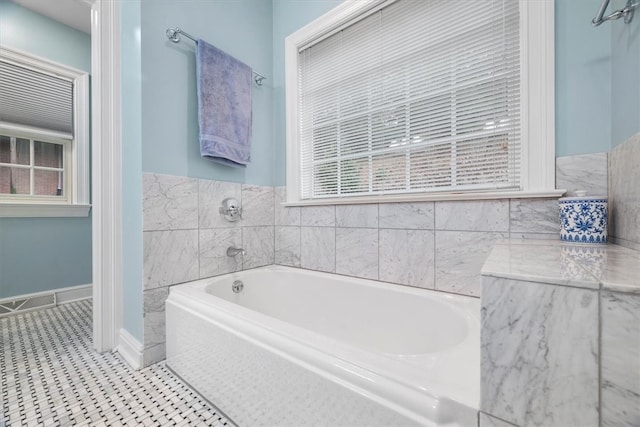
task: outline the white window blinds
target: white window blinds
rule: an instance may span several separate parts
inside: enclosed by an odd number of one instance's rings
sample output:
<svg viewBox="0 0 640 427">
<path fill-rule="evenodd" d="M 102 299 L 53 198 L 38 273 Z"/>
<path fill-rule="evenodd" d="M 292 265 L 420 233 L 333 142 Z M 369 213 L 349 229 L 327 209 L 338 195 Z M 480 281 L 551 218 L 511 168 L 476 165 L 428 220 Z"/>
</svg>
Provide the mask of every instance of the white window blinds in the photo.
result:
<svg viewBox="0 0 640 427">
<path fill-rule="evenodd" d="M 4 61 L 0 61 L 0 121 L 39 128 L 46 130 L 73 134 L 73 83 L 66 79 L 39 72 Z"/>
<path fill-rule="evenodd" d="M 520 188 L 520 101 L 519 2 L 511 0 L 478 0 L 471 2 L 397 0 L 378 11 L 299 51 L 298 64 L 300 167 L 300 187 L 302 199 L 310 199 L 378 194 Z"/>
</svg>

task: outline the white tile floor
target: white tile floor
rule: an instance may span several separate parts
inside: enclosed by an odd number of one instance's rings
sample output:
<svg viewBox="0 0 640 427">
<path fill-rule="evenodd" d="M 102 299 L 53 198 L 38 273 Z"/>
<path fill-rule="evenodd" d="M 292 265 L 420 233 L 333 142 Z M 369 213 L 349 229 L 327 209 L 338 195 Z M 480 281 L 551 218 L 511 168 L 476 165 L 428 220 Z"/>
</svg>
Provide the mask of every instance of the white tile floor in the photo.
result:
<svg viewBox="0 0 640 427">
<path fill-rule="evenodd" d="M 217 426 L 233 425 L 184 383 L 172 374 L 162 362 L 138 371 L 133 370 L 115 353 L 99 354 L 93 351 L 91 342 L 92 328 L 91 301 L 85 300 L 49 309 L 27 313 L 0 319 L 0 356 L 1 388 L 0 427 L 15 426 Z"/>
</svg>

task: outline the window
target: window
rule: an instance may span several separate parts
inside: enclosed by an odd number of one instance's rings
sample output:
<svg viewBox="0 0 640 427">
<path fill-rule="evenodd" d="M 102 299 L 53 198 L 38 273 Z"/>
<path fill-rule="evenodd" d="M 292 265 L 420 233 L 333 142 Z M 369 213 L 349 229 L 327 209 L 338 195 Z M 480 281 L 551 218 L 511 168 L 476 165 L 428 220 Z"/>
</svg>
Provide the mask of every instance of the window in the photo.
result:
<svg viewBox="0 0 640 427">
<path fill-rule="evenodd" d="M 389 0 L 369 2 L 349 1 L 286 39 L 287 105 L 287 202 L 362 202 L 410 199 L 523 197 L 537 195 L 556 196 L 553 172 L 555 157 L 553 130 L 553 5 L 550 1 L 481 0 L 460 4 L 444 0 L 436 1 Z M 550 20 L 548 25 L 528 25 L 527 20 L 541 19 Z M 542 73 L 529 61 L 544 57 Z"/>
<path fill-rule="evenodd" d="M 0 113 L 0 216 L 87 216 L 89 208 L 89 140 L 88 87 L 89 79 L 86 73 L 12 50 L 0 48 Z"/>
</svg>

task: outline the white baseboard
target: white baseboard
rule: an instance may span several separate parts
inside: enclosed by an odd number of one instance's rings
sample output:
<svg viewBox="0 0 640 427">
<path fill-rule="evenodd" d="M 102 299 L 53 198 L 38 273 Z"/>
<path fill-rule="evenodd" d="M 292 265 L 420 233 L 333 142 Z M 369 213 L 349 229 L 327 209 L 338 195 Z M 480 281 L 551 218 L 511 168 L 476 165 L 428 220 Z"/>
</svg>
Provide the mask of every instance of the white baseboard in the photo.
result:
<svg viewBox="0 0 640 427">
<path fill-rule="evenodd" d="M 58 305 L 80 300 L 87 299 L 92 297 L 92 284 L 83 285 L 54 290 L 56 296 L 56 300 Z"/>
<path fill-rule="evenodd" d="M 138 370 L 143 367 L 143 345 L 125 329 L 120 329 L 119 338 L 119 342 L 116 348 L 117 351 L 133 369 Z"/>
<path fill-rule="evenodd" d="M 18 295 L 0 299 L 0 317 L 9 316 L 32 311 L 55 307 L 55 306 L 76 301 L 92 298 L 92 284 L 81 285 L 55 289 L 27 294 Z"/>
</svg>

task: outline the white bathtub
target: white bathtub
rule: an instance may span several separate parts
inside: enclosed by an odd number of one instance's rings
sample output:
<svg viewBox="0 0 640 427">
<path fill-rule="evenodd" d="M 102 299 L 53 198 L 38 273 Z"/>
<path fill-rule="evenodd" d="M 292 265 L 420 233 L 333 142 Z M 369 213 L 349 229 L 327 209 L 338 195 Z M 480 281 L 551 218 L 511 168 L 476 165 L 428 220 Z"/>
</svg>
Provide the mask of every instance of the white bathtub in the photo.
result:
<svg viewBox="0 0 640 427">
<path fill-rule="evenodd" d="M 478 299 L 342 276 L 277 266 L 271 266 L 188 283 L 172 287 L 166 305 L 167 365 L 240 426 L 376 426 L 426 425 L 431 426 L 476 426 L 479 401 L 480 304 Z M 232 283 L 240 279 L 245 285 L 240 293 L 232 292 Z"/>
</svg>

